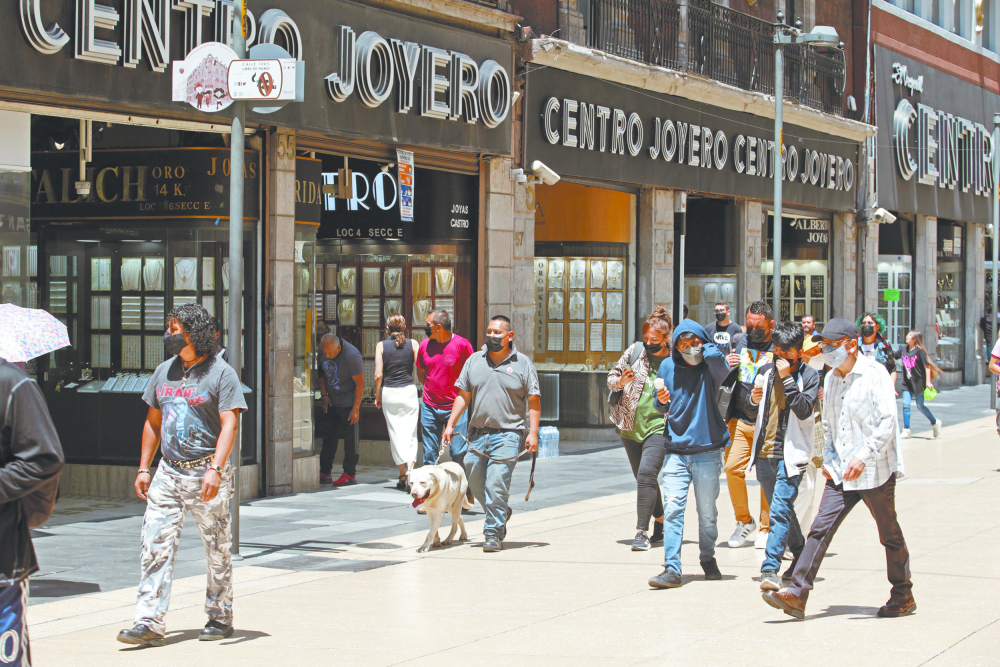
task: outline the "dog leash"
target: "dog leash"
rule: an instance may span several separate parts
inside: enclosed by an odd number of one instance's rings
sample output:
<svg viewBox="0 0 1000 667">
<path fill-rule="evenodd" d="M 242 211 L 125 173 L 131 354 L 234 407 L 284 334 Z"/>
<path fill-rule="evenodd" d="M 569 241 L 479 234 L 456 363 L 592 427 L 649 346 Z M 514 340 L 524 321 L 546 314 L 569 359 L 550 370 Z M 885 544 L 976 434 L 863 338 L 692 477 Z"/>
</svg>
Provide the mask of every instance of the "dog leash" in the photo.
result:
<svg viewBox="0 0 1000 667">
<path fill-rule="evenodd" d="M 473 446 L 466 436 L 460 433 L 455 433 L 463 438 L 467 444 L 469 450 L 489 460 L 496 462 L 507 462 L 513 460 L 517 460 L 530 452 L 526 449 L 514 456 L 498 459 L 488 455 Z M 525 501 L 529 500 L 531 492 L 535 485 L 533 478 L 536 466 L 538 449 L 531 452 L 532 456 L 532 463 L 529 478 L 529 488 L 525 497 Z M 446 445 L 442 444 L 438 457 L 439 459 L 444 450 Z"/>
</svg>

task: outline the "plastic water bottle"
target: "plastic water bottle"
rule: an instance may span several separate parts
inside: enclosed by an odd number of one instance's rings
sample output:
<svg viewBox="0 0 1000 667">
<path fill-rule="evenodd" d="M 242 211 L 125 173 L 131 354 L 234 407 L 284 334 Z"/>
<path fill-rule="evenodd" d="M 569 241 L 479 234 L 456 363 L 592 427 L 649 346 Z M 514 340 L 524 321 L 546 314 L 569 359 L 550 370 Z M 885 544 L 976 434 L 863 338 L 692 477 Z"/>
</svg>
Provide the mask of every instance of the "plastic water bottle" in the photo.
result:
<svg viewBox="0 0 1000 667">
<path fill-rule="evenodd" d="M 557 427 L 547 426 L 539 428 L 539 458 L 551 458 L 558 457 L 559 453 L 558 442 L 559 444 L 559 433 Z"/>
</svg>

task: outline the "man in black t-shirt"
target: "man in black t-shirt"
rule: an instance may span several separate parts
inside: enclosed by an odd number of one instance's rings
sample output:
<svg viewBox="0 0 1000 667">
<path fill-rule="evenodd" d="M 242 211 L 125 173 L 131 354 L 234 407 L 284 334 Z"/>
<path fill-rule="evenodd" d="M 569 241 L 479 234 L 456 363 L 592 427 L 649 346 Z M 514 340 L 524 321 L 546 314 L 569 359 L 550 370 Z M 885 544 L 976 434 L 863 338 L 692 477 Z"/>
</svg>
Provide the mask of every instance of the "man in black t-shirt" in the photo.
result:
<svg viewBox="0 0 1000 667">
<path fill-rule="evenodd" d="M 732 350 L 732 339 L 735 334 L 742 332 L 742 328 L 737 324 L 730 320 L 730 307 L 727 301 L 721 300 L 715 304 L 715 317 L 716 321 L 708 324 L 705 328 L 707 332 L 724 356 L 729 354 Z"/>
<path fill-rule="evenodd" d="M 731 410 L 729 426 L 732 445 L 726 450 L 725 473 L 737 524 L 733 536 L 727 541 L 730 548 L 739 548 L 758 527 L 750 513 L 745 477 L 745 470 L 749 462 L 754 440 L 754 425 L 757 415 L 750 415 L 745 411 L 746 396 L 752 389 L 757 376 L 765 366 L 773 362 L 773 347 L 771 335 L 774 324 L 771 307 L 765 301 L 756 301 L 747 308 L 745 320 L 747 328 L 746 335 L 741 337 L 734 349 L 726 358 L 731 368 L 739 368 L 737 380 L 730 403 Z M 769 504 L 761 488 L 759 535 L 755 545 L 763 549 L 766 545 L 769 526 Z"/>
</svg>

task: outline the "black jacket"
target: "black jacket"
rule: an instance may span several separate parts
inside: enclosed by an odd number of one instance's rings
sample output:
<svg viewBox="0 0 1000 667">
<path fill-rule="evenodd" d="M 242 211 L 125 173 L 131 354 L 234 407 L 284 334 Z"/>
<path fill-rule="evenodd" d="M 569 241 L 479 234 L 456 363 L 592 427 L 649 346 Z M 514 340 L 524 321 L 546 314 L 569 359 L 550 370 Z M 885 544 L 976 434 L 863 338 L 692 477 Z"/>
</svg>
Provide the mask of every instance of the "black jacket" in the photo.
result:
<svg viewBox="0 0 1000 667">
<path fill-rule="evenodd" d="M 38 569 L 27 522 L 21 500 L 62 470 L 64 458 L 62 449 L 43 396 L 36 383 L 17 367 L 0 359 L 0 487 L 0 587 L 11 584 L 28 576 Z"/>
<path fill-rule="evenodd" d="M 783 445 L 790 414 L 793 413 L 799 420 L 811 418 L 818 399 L 818 392 L 821 385 L 819 372 L 804 363 L 800 363 L 783 382 L 785 398 L 785 408 L 779 412 L 779 421 L 775 435 L 774 454 L 776 459 L 784 456 Z M 755 443 L 755 451 L 758 455 L 763 446 L 768 425 L 771 396 L 777 373 L 772 371 L 764 388 L 764 395 L 760 404 L 753 403 L 750 391 L 745 394 L 744 412 L 755 420 L 762 405 L 765 410 L 761 424 L 761 428 Z M 768 363 L 758 373 L 763 374 L 774 368 L 774 363 Z M 800 375 L 804 384 L 800 392 L 797 382 Z"/>
</svg>

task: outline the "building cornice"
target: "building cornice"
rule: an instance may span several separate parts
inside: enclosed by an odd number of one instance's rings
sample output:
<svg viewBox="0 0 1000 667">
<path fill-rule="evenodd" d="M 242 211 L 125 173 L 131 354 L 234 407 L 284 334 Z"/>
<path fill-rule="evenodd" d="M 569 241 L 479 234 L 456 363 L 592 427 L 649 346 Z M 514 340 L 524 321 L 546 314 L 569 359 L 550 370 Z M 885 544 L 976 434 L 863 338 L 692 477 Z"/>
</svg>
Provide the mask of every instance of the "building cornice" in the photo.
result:
<svg viewBox="0 0 1000 667">
<path fill-rule="evenodd" d="M 774 118 L 775 97 L 745 90 L 703 77 L 638 62 L 550 37 L 527 41 L 519 51 L 521 58 L 537 65 L 550 67 L 610 81 L 658 93 L 676 96 L 730 110 L 749 113 L 766 118 Z M 876 128 L 863 122 L 852 120 L 786 101 L 783 110 L 784 122 L 860 142 L 876 134 Z"/>
<path fill-rule="evenodd" d="M 466 0 L 366 0 L 367 4 L 426 18 L 444 19 L 444 23 L 458 25 L 465 23 L 480 30 L 514 33 L 521 17 Z"/>
</svg>

